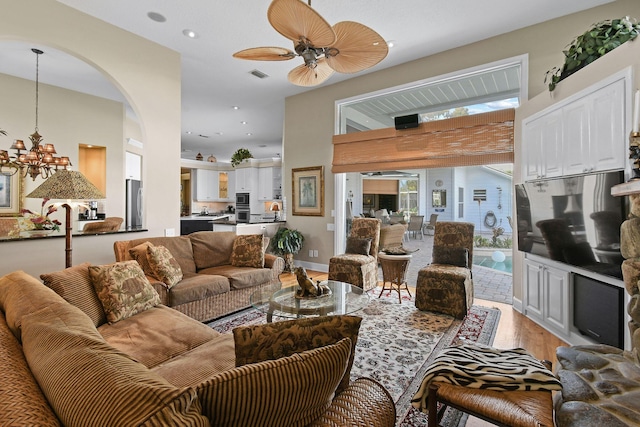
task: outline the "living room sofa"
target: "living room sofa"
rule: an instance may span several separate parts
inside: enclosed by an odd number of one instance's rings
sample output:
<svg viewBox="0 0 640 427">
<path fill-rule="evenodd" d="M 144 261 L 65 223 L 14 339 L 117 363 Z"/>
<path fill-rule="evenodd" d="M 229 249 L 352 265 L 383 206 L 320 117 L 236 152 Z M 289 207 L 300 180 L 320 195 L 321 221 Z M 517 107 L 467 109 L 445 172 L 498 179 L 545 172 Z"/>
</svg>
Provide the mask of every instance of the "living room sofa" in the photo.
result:
<svg viewBox="0 0 640 427">
<path fill-rule="evenodd" d="M 41 276 L 47 285 L 19 270 L 0 278 L 0 419 L 3 425 L 76 426 L 340 426 L 348 425 L 394 426 L 396 413 L 392 399 L 382 386 L 370 379 L 350 380 L 350 371 L 361 318 L 353 316 L 328 316 L 236 328 L 233 334 L 223 334 L 173 309 L 160 304 L 157 295 L 135 262 L 129 261 L 103 266 L 84 264 Z M 112 298 L 120 301 L 121 305 L 113 304 Z"/>
<path fill-rule="evenodd" d="M 269 239 L 260 235 L 248 236 L 238 236 L 233 232 L 200 231 L 185 236 L 144 238 L 124 241 L 115 241 L 114 248 L 116 261 L 137 260 L 158 293 L 163 304 L 173 308 L 199 321 L 206 321 L 249 307 L 249 297 L 254 291 L 269 288 L 278 289 L 281 285 L 279 278 L 284 269 L 284 259 L 265 252 Z M 176 284 L 168 283 L 149 266 L 147 248 L 148 243 L 154 246 L 165 247 L 178 264 L 182 277 Z M 255 241 L 256 237 L 261 243 L 253 244 L 239 244 L 240 242 Z M 235 262 L 234 254 L 243 255 Z"/>
</svg>

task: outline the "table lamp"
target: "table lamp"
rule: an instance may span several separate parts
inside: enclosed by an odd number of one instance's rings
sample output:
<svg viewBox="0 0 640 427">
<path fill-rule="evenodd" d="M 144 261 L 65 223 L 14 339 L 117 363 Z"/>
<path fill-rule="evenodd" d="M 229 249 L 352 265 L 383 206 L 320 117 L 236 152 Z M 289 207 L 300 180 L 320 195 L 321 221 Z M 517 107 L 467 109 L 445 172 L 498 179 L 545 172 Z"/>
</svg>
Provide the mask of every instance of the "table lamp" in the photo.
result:
<svg viewBox="0 0 640 427">
<path fill-rule="evenodd" d="M 275 212 L 274 217 L 274 222 L 277 222 L 279 218 L 280 208 L 279 204 L 274 202 L 271 206 L 270 209 L 272 212 Z"/>
<path fill-rule="evenodd" d="M 65 268 L 72 267 L 72 246 L 71 242 L 72 236 L 71 205 L 71 201 L 83 201 L 89 199 L 106 199 L 100 190 L 95 187 L 83 174 L 77 171 L 65 170 L 59 170 L 47 179 L 39 186 L 25 197 L 30 198 L 48 198 L 53 200 L 57 199 L 67 201 L 62 205 L 66 211 L 65 236 L 65 245 L 66 259 Z"/>
</svg>

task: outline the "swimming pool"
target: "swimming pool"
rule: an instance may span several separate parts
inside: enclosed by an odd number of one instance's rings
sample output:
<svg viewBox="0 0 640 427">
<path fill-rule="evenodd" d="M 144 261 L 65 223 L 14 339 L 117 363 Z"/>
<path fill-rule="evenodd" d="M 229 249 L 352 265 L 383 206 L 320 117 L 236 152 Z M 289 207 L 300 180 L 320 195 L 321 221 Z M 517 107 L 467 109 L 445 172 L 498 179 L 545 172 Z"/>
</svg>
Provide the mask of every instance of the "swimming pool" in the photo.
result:
<svg viewBox="0 0 640 427">
<path fill-rule="evenodd" d="M 497 262 L 493 260 L 491 255 L 483 255 L 473 255 L 473 264 L 476 265 L 494 269 L 500 271 L 508 273 L 512 273 L 512 257 L 508 254 L 503 262 Z"/>
</svg>

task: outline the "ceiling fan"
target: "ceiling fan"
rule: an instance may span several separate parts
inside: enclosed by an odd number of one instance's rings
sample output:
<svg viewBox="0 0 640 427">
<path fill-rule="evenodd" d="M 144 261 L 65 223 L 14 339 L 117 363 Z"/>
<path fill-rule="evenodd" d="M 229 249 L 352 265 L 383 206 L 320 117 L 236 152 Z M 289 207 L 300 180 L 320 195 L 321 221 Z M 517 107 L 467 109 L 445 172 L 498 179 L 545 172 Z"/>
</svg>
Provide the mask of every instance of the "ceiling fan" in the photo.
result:
<svg viewBox="0 0 640 427">
<path fill-rule="evenodd" d="M 273 0 L 268 9 L 267 17 L 274 29 L 294 43 L 294 50 L 280 47 L 261 47 L 245 49 L 235 53 L 233 57 L 249 60 L 279 61 L 292 59 L 299 56 L 303 58 L 304 64 L 298 66 L 289 72 L 288 79 L 291 83 L 301 86 L 313 86 L 323 83 L 336 71 L 342 73 L 355 73 L 374 66 L 387 56 L 388 50 L 387 43 L 379 34 L 370 28 L 357 22 L 347 21 L 340 22 L 332 26 L 311 7 L 311 0 L 306 4 L 300 0 Z"/>
</svg>

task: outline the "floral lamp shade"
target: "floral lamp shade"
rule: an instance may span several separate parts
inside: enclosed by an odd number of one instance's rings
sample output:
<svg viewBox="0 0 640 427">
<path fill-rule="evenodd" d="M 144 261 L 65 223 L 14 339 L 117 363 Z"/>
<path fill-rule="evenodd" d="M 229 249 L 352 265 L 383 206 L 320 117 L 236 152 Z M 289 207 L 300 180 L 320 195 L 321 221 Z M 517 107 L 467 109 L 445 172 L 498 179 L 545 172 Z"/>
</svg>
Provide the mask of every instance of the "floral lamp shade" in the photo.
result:
<svg viewBox="0 0 640 427">
<path fill-rule="evenodd" d="M 45 181 L 38 187 L 26 196 L 28 198 L 42 198 L 72 200 L 105 199 L 105 195 L 81 173 L 77 171 L 65 170 L 59 170 Z"/>
</svg>

